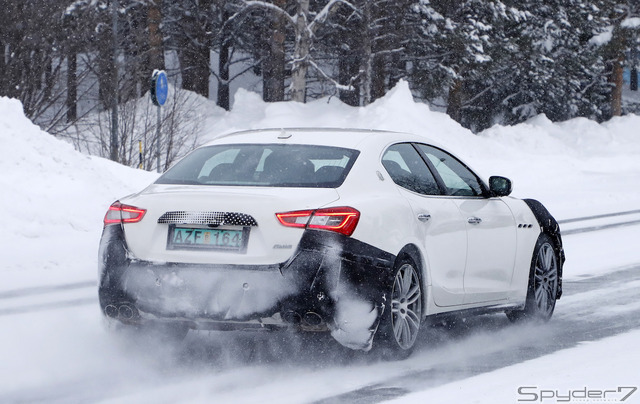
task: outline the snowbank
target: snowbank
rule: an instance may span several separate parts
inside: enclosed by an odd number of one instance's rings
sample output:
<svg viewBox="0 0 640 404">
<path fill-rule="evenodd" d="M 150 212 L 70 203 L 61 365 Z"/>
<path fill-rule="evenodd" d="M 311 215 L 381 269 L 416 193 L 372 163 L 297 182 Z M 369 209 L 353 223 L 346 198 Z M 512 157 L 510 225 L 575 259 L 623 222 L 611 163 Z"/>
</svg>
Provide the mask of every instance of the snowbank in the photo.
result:
<svg viewBox="0 0 640 404">
<path fill-rule="evenodd" d="M 414 101 L 406 81 L 402 81 L 384 97 L 364 108 L 348 106 L 335 97 L 321 99 L 304 104 L 291 102 L 265 103 L 257 94 L 241 89 L 235 94 L 235 102 L 231 111 L 218 119 L 210 119 L 211 128 L 201 139 L 211 140 L 223 134 L 241 129 L 295 127 L 331 127 L 381 129 L 412 132 L 418 134 L 422 133 L 430 137 L 447 138 L 473 137 L 472 133 L 464 128 L 444 114 L 430 110 L 428 106 Z"/>
<path fill-rule="evenodd" d="M 496 126 L 481 133 L 480 137 L 493 144 L 497 153 L 492 153 L 478 164 L 481 171 L 497 170 L 515 180 L 515 195 L 521 197 L 532 197 L 541 199 L 558 218 L 577 217 L 597 213 L 638 209 L 640 194 L 636 192 L 640 170 L 638 129 L 640 125 L 640 117 L 635 115 L 616 118 L 602 125 L 581 117 L 559 123 L 553 123 L 542 115 L 533 118 L 527 122 L 511 127 Z"/>
<path fill-rule="evenodd" d="M 94 279 L 97 270 L 95 264 L 102 219 L 109 205 L 119 197 L 139 189 L 153 181 L 156 175 L 128 168 L 104 159 L 84 155 L 74 150 L 72 146 L 42 131 L 24 116 L 21 102 L 2 97 L 0 101 L 0 170 L 3 174 L 0 179 L 3 196 L 0 200 L 0 209 L 3 213 L 3 222 L 0 234 L 0 246 L 3 263 L 2 271 L 14 272 L 17 276 L 9 278 L 11 282 L 3 282 L 2 288 L 13 288 L 42 283 L 59 283 L 74 279 Z"/>
<path fill-rule="evenodd" d="M 640 205 L 640 193 L 629 193 L 629 184 L 638 184 L 637 175 L 640 171 L 638 129 L 640 125 L 640 117 L 633 115 L 616 118 L 602 125 L 582 117 L 559 123 L 553 123 L 542 114 L 514 127 L 496 126 L 476 135 L 461 126 L 443 113 L 431 111 L 427 105 L 414 101 L 406 81 L 400 81 L 397 86 L 381 99 L 364 108 L 349 107 L 335 98 L 327 98 L 304 104 L 290 102 L 264 103 L 258 95 L 241 89 L 236 94 L 232 111 L 208 118 L 207 130 L 200 139 L 204 142 L 235 130 L 270 127 L 343 127 L 405 131 L 431 138 L 446 146 L 476 169 L 485 179 L 492 175 L 506 175 L 514 181 L 514 196 L 541 199 L 557 217 L 566 218 L 596 213 L 633 209 Z"/>
</svg>

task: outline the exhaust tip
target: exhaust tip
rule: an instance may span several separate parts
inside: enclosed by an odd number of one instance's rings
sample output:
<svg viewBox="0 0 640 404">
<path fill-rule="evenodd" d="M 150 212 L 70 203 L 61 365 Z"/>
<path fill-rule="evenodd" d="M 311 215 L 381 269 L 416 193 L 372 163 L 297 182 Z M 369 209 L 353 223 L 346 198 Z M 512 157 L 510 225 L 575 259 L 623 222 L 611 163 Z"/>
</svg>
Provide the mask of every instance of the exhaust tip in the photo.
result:
<svg viewBox="0 0 640 404">
<path fill-rule="evenodd" d="M 302 318 L 300 314 L 292 310 L 288 310 L 282 314 L 283 320 L 288 323 L 295 324 L 299 324 L 302 320 Z"/>
<path fill-rule="evenodd" d="M 118 309 L 118 313 L 119 317 L 123 319 L 128 320 L 132 319 L 135 315 L 135 309 L 131 307 L 131 306 L 127 304 L 122 304 L 124 305 L 120 305 Z"/>
<path fill-rule="evenodd" d="M 303 320 L 304 324 L 310 326 L 315 327 L 320 326 L 324 322 L 322 318 L 318 313 L 312 312 L 308 312 L 304 314 Z"/>
<path fill-rule="evenodd" d="M 110 305 L 105 306 L 104 309 L 104 313 L 107 317 L 112 318 L 117 318 L 118 316 L 119 311 L 117 307 L 114 305 L 108 304 Z"/>
</svg>

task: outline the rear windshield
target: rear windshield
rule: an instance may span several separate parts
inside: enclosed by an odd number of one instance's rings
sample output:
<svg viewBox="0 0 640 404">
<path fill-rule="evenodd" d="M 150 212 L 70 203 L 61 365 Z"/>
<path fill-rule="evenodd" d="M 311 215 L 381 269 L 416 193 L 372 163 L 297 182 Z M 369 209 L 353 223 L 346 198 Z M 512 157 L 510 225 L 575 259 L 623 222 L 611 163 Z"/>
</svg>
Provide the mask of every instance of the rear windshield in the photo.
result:
<svg viewBox="0 0 640 404">
<path fill-rule="evenodd" d="M 240 144 L 236 145 L 219 145 L 203 147 L 192 152 L 164 174 L 155 182 L 159 184 L 227 185 L 238 186 L 297 187 L 336 188 L 342 184 L 359 153 L 355 150 L 335 147 L 310 145 Z"/>
</svg>

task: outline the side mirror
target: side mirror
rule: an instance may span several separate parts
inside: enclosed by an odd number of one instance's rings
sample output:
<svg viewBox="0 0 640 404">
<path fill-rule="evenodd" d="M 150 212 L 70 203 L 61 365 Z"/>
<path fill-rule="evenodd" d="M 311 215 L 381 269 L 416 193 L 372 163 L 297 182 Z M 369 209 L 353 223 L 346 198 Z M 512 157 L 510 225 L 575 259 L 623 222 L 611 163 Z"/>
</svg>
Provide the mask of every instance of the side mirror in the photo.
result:
<svg viewBox="0 0 640 404">
<path fill-rule="evenodd" d="M 501 197 L 510 195 L 512 191 L 512 184 L 511 180 L 505 177 L 497 176 L 491 176 L 489 179 L 489 186 L 492 196 L 496 196 Z"/>
</svg>

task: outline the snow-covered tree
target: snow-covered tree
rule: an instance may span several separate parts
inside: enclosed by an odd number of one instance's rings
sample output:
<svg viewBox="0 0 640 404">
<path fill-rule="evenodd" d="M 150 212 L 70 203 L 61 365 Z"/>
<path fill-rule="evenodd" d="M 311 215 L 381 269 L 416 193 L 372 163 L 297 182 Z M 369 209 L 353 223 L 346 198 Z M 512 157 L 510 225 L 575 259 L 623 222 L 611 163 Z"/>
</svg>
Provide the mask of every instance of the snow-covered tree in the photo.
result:
<svg viewBox="0 0 640 404">
<path fill-rule="evenodd" d="M 508 0 L 498 1 L 471 0 L 460 2 L 433 0 L 422 0 L 413 7 L 422 22 L 421 39 L 413 43 L 415 85 L 427 99 L 446 99 L 447 112 L 462 124 L 477 131 L 497 123 L 511 123 L 520 122 L 538 113 L 544 113 L 556 120 L 580 116 L 600 118 L 604 115 L 603 102 L 607 88 L 604 72 L 604 61 L 597 48 L 590 44 L 590 40 L 602 31 L 604 25 L 601 9 L 592 1 L 575 0 L 525 1 Z"/>
<path fill-rule="evenodd" d="M 346 0 L 329 0 L 317 11 L 312 10 L 310 0 L 296 0 L 294 13 L 290 14 L 277 4 L 264 1 L 251 1 L 247 0 L 243 3 L 247 6 L 231 18 L 234 19 L 254 8 L 259 8 L 273 13 L 281 17 L 288 27 L 293 30 L 294 44 L 293 54 L 290 61 L 291 69 L 291 83 L 289 89 L 291 101 L 304 102 L 306 98 L 307 75 L 310 67 L 316 70 L 339 89 L 345 87 L 343 84 L 339 83 L 329 76 L 313 57 L 312 52 L 317 32 L 336 11 L 340 7 L 348 7 L 355 10 L 355 5 Z"/>
<path fill-rule="evenodd" d="M 0 48 L 3 56 L 0 60 L 0 95 L 20 99 L 23 105 L 25 114 L 32 119 L 50 121 L 56 119 L 51 109 L 52 105 L 63 97 L 63 93 L 56 85 L 62 68 L 63 34 L 61 16 L 66 4 L 59 1 L 34 0 L 27 2 L 3 2 L 0 8 Z"/>
<path fill-rule="evenodd" d="M 631 52 L 638 49 L 640 40 L 640 3 L 636 0 L 602 0 L 606 19 L 609 24 L 608 28 L 601 40 L 603 54 L 606 59 L 608 78 L 611 87 L 610 98 L 610 116 L 622 115 L 622 101 L 623 69 Z"/>
<path fill-rule="evenodd" d="M 179 74 L 181 87 L 209 98 L 210 77 L 213 76 L 217 81 L 217 104 L 226 109 L 230 108 L 229 84 L 247 70 L 254 68 L 260 63 L 260 38 L 262 33 L 259 26 L 252 26 L 249 30 L 244 24 L 252 14 L 244 11 L 248 9 L 241 0 L 179 0 L 164 3 L 164 20 L 165 44 L 167 49 L 176 53 L 180 64 Z M 231 65 L 241 63 L 244 67 L 239 74 L 231 75 Z M 213 66 L 211 57 L 212 51 L 218 54 L 218 66 Z M 237 51 L 242 51 L 245 55 L 237 57 Z"/>
<path fill-rule="evenodd" d="M 211 68 L 211 62 L 210 53 L 213 47 L 214 36 L 217 32 L 213 24 L 217 19 L 217 9 L 213 0 L 179 0 L 165 3 L 165 20 L 168 48 L 176 51 L 180 65 L 181 87 L 187 90 L 193 91 L 205 97 L 209 98 L 209 79 Z"/>
<path fill-rule="evenodd" d="M 604 61 L 597 48 L 588 42 L 603 29 L 604 24 L 599 7 L 593 1 L 587 2 L 580 0 L 559 0 L 540 3 L 535 1 L 518 3 L 525 8 L 529 16 L 519 28 L 522 47 L 518 63 L 519 75 L 513 79 L 518 91 L 511 91 L 502 101 L 502 105 L 505 109 L 505 123 L 519 122 L 539 113 L 543 113 L 553 120 L 563 120 L 578 116 L 586 116 L 600 120 L 604 113 L 602 106 L 607 88 L 604 72 Z"/>
<path fill-rule="evenodd" d="M 421 0 L 413 7 L 422 24 L 419 39 L 410 44 L 414 58 L 413 76 L 422 88 L 418 87 L 426 97 L 446 97 L 447 113 L 458 121 L 470 127 L 488 126 L 492 113 L 486 109 L 495 105 L 495 97 L 500 91 L 506 77 L 513 73 L 511 67 L 518 49 L 517 38 L 510 42 L 507 37 L 513 34 L 511 28 L 527 18 L 526 13 L 514 7 L 508 7 L 500 1 L 468 0 L 457 2 L 442 0 Z"/>
</svg>

